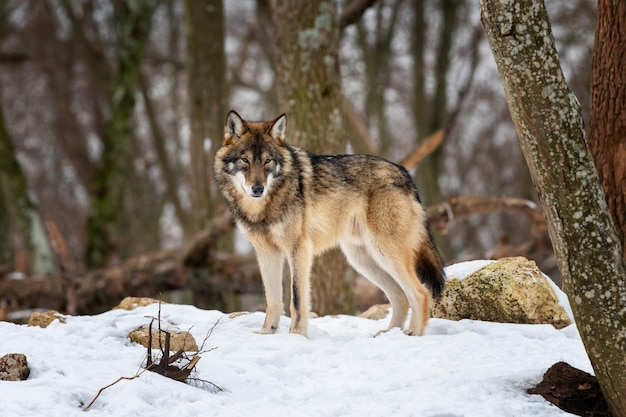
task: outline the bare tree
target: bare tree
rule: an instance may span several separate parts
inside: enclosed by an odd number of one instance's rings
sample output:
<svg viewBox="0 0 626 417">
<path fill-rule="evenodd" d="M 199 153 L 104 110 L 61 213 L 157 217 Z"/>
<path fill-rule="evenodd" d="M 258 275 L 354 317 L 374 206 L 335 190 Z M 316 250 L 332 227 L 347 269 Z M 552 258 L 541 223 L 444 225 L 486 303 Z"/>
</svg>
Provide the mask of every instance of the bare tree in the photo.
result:
<svg viewBox="0 0 626 417">
<path fill-rule="evenodd" d="M 0 273 L 15 270 L 26 272 L 31 260 L 31 217 L 36 215 L 28 196 L 28 189 L 23 172 L 17 160 L 13 145 L 6 127 L 4 113 L 0 109 L 0 227 L 3 231 L 0 235 Z"/>
<path fill-rule="evenodd" d="M 298 0 L 272 2 L 272 17 L 274 25 L 275 45 L 276 86 L 279 106 L 287 115 L 287 140 L 312 152 L 324 154 L 345 152 L 346 145 L 341 118 L 341 96 L 338 54 L 339 40 L 339 30 L 336 1 L 317 0 L 302 2 Z M 348 265 L 338 249 L 318 257 L 312 269 L 312 308 L 320 314 L 341 313 L 352 313 L 354 309 L 354 300 L 352 292 L 352 281 L 347 275 Z"/>
<path fill-rule="evenodd" d="M 550 234 L 560 270 L 582 339 L 613 416 L 626 417 L 626 263 L 623 256 L 623 249 L 605 202 L 597 173 L 585 139 L 580 105 L 564 80 L 556 50 L 544 2 L 540 0 L 516 0 L 505 2 L 490 0 L 481 0 L 481 18 L 499 70 L 506 96 L 522 149 L 545 210 Z"/>
<path fill-rule="evenodd" d="M 224 49 L 224 16 L 222 0 L 186 0 L 185 5 L 187 52 L 186 56 L 190 123 L 190 185 L 193 223 L 196 229 L 203 227 L 215 213 L 216 195 L 210 176 L 211 170 L 209 165 L 222 141 L 224 120 L 226 116 L 228 95 L 226 76 L 226 59 Z"/>
<path fill-rule="evenodd" d="M 128 240 L 128 234 L 131 213 L 124 209 L 125 200 L 132 195 L 129 188 L 128 175 L 133 169 L 131 156 L 134 134 L 132 121 L 135 109 L 135 94 L 138 89 L 142 54 L 149 32 L 152 15 L 155 4 L 154 0 L 143 0 L 131 5 L 127 2 L 120 2 L 115 9 L 115 17 L 117 49 L 117 67 L 111 90 L 111 115 L 106 125 L 103 140 L 103 151 L 91 184 L 91 212 L 87 223 L 88 243 L 86 258 L 88 267 L 102 266 L 113 259 L 122 259 L 130 254 L 125 253 L 124 242 Z"/>
<path fill-rule="evenodd" d="M 28 194 L 28 188 L 25 176 L 17 158 L 17 154 L 13 145 L 6 123 L 4 111 L 0 107 L 0 230 L 4 231 L 0 235 L 0 273 L 15 270 L 22 272 L 29 272 L 34 262 L 32 241 L 33 231 L 33 222 L 39 217 Z M 3 39 L 8 13 L 6 2 L 1 2 L 0 7 L 0 39 Z M 3 86 L 0 82 L 0 94 Z"/>
</svg>

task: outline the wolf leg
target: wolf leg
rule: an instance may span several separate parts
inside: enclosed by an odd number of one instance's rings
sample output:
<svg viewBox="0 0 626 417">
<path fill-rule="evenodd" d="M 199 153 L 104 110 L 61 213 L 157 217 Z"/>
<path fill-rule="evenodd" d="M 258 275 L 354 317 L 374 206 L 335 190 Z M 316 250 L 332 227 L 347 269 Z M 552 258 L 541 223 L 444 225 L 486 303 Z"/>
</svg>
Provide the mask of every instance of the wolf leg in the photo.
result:
<svg viewBox="0 0 626 417">
<path fill-rule="evenodd" d="M 290 308 L 291 314 L 291 321 L 290 332 L 300 334 L 306 336 L 307 332 L 308 317 L 310 309 L 310 274 L 313 258 L 311 242 L 305 241 L 301 241 L 294 247 L 291 255 L 288 259 L 291 272 L 292 295 Z"/>
<path fill-rule="evenodd" d="M 408 335 L 423 335 L 426 326 L 429 318 L 430 310 L 430 296 L 427 290 L 417 277 L 415 270 L 415 262 L 412 248 L 404 244 L 400 241 L 385 245 L 381 244 L 371 247 L 370 252 L 374 258 L 384 270 L 388 272 L 405 294 L 412 311 L 410 322 L 408 327 L 404 332 Z"/>
<path fill-rule="evenodd" d="M 257 333 L 264 334 L 272 334 L 276 332 L 279 324 L 280 316 L 284 313 L 282 298 L 283 291 L 282 286 L 283 269 L 284 261 L 282 254 L 277 249 L 257 248 L 257 256 L 264 288 L 266 303 L 266 317 L 263 326 Z"/>
<path fill-rule="evenodd" d="M 402 289 L 394 279 L 383 269 L 378 264 L 372 257 L 364 246 L 360 245 L 341 244 L 341 248 L 349 262 L 356 271 L 376 285 L 383 291 L 389 300 L 392 306 L 392 315 L 390 323 L 387 330 L 397 327 L 402 329 L 407 316 L 409 304 L 406 296 Z"/>
</svg>

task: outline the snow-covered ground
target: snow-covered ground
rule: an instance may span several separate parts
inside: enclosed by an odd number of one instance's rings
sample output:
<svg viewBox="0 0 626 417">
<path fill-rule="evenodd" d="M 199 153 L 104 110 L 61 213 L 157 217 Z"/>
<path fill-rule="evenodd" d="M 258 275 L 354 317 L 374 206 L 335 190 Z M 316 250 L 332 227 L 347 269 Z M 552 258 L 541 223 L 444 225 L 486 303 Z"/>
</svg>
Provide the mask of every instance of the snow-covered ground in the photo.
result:
<svg viewBox="0 0 626 417">
<path fill-rule="evenodd" d="M 376 321 L 351 316 L 323 317 L 309 320 L 309 339 L 288 333 L 289 319 L 284 317 L 277 335 L 257 335 L 265 314 L 255 313 L 232 318 L 220 311 L 208 311 L 182 305 L 162 305 L 161 319 L 170 329 L 191 330 L 199 345 L 219 320 L 205 346 L 206 351 L 196 366 L 196 377 L 216 383 L 224 392 L 217 393 L 177 382 L 151 372 L 144 372 L 134 380 L 123 380 L 104 391 L 88 411 L 81 411 L 102 388 L 122 376 L 133 377 L 145 362 L 146 349 L 129 341 L 126 334 L 146 324 L 159 313 L 157 304 L 130 311 L 116 310 L 94 316 L 67 317 L 66 324 L 55 322 L 45 329 L 0 322 L 0 356 L 9 353 L 27 354 L 31 372 L 29 379 L 21 382 L 0 382 L 0 417 L 142 416 L 273 416 L 391 416 L 442 417 L 569 416 L 539 396 L 526 394 L 526 389 L 540 381 L 544 372 L 556 362 L 563 361 L 588 372 L 592 370 L 575 325 L 559 330 L 549 325 L 523 325 L 431 319 L 425 337 L 408 337 L 397 329 L 374 338 L 376 332 L 386 327 L 389 317 Z M 479 265 L 454 266 L 456 273 L 469 273 Z"/>
</svg>

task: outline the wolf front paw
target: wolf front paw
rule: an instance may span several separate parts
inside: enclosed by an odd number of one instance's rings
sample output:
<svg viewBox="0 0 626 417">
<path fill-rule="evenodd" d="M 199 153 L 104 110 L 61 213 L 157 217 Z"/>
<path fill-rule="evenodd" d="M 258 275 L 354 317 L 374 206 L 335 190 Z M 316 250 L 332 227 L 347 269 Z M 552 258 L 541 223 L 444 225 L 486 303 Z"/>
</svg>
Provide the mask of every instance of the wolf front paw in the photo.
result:
<svg viewBox="0 0 626 417">
<path fill-rule="evenodd" d="M 290 333 L 294 334 L 298 334 L 308 338 L 306 329 L 292 329 L 294 328 L 290 329 Z"/>
<path fill-rule="evenodd" d="M 255 332 L 255 333 L 260 334 L 275 334 L 277 330 L 277 326 L 263 326 L 260 330 L 256 331 Z"/>
<path fill-rule="evenodd" d="M 421 331 L 413 329 L 407 329 L 403 331 L 405 335 L 410 336 L 423 336 L 424 333 L 423 330 Z"/>
</svg>

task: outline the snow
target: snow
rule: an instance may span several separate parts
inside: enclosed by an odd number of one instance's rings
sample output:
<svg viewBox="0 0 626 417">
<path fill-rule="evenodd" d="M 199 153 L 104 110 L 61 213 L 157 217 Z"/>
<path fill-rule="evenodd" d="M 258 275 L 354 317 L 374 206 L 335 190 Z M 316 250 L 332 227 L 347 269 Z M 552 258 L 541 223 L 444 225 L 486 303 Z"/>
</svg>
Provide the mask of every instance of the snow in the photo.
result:
<svg viewBox="0 0 626 417">
<path fill-rule="evenodd" d="M 264 313 L 253 313 L 231 318 L 222 312 L 202 310 L 192 306 L 165 304 L 161 308 L 162 324 L 170 329 L 189 330 L 200 344 L 215 325 L 204 347 L 195 377 L 210 381 L 224 390 L 220 393 L 180 383 L 151 372 L 144 372 L 134 380 L 123 380 L 104 391 L 87 412 L 81 410 L 102 389 L 122 376 L 133 377 L 145 362 L 146 349 L 129 341 L 126 335 L 158 315 L 158 304 L 132 310 L 116 310 L 93 316 L 68 316 L 65 325 L 56 321 L 46 329 L 0 322 L 0 356 L 9 353 L 27 354 L 31 372 L 29 379 L 21 382 L 0 382 L 0 413 L 3 417 L 136 416 L 395 416 L 443 417 L 528 416 L 569 416 L 539 396 L 526 394 L 526 389 L 539 382 L 547 369 L 560 360 L 589 372 L 593 372 L 575 325 L 558 330 L 549 325 L 521 325 L 462 320 L 431 319 L 424 337 L 409 337 L 396 329 L 373 338 L 379 329 L 386 328 L 389 318 L 376 321 L 350 316 L 322 317 L 309 320 L 309 339 L 288 333 L 289 319 L 283 316 L 277 335 L 256 335 L 264 319 Z M 448 276 L 465 276 L 485 263 L 455 265 L 447 269 Z"/>
</svg>

